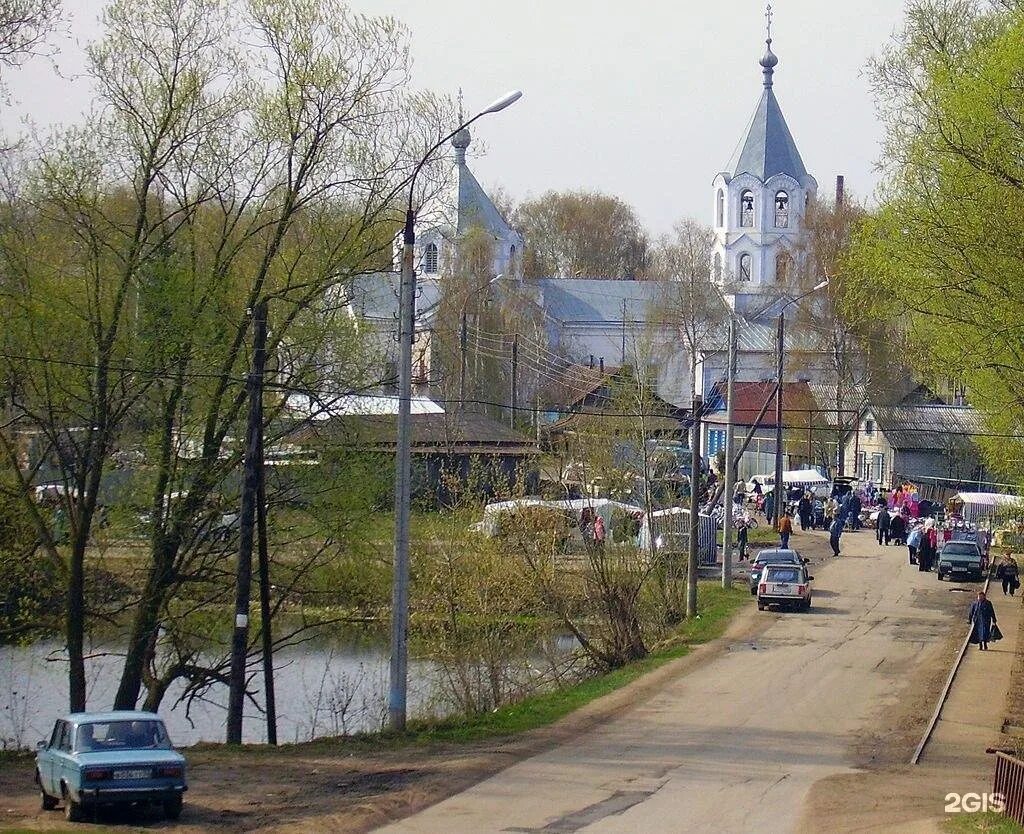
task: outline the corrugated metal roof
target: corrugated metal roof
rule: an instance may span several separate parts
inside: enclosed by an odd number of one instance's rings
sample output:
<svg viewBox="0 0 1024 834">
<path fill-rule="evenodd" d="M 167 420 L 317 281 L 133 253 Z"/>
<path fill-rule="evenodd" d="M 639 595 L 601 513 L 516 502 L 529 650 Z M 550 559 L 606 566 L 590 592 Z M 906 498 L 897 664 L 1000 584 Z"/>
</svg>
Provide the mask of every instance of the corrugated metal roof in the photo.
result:
<svg viewBox="0 0 1024 834">
<path fill-rule="evenodd" d="M 656 281 L 608 280 L 581 278 L 545 278 L 535 281 L 541 293 L 541 304 L 549 316 L 563 323 L 622 323 L 625 302 L 626 319 L 631 322 L 643 323 L 647 320 L 652 303 L 656 302 L 663 292 L 662 284 Z"/>
<path fill-rule="evenodd" d="M 984 430 L 983 419 L 979 412 L 967 406 L 933 405 L 912 406 L 871 406 L 867 412 L 874 417 L 877 427 L 895 449 L 934 450 L 946 450 L 959 438 L 968 438 Z"/>
<path fill-rule="evenodd" d="M 735 176 L 747 172 L 765 183 L 774 174 L 785 173 L 799 181 L 808 174 L 772 88 L 768 87 L 764 92 L 749 123 L 738 152 L 729 165 L 729 171 Z"/>
</svg>

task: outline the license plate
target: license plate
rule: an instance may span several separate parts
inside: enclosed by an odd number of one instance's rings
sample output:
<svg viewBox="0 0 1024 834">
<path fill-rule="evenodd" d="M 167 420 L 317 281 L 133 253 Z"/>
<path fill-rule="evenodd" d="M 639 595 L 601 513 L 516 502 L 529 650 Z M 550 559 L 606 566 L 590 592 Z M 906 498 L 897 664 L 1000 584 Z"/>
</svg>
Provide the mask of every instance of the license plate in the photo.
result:
<svg viewBox="0 0 1024 834">
<path fill-rule="evenodd" d="M 131 769 L 127 770 L 118 770 L 114 771 L 113 776 L 114 779 L 128 780 L 147 779 L 151 777 L 151 771 L 148 769 Z"/>
<path fill-rule="evenodd" d="M 790 584 L 781 584 L 773 584 L 773 591 L 777 593 L 784 592 L 789 592 L 790 588 Z"/>
</svg>

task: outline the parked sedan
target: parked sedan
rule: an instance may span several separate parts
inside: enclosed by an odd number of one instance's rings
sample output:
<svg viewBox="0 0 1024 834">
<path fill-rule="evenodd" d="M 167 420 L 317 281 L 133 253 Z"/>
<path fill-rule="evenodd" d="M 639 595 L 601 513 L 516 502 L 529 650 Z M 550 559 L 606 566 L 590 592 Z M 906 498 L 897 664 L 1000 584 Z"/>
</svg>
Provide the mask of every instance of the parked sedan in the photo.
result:
<svg viewBox="0 0 1024 834">
<path fill-rule="evenodd" d="M 775 548 L 769 548 L 760 551 L 750 564 L 749 585 L 751 595 L 756 595 L 759 581 L 765 565 L 770 564 L 801 565 L 806 564 L 807 560 L 803 559 L 797 551 L 791 549 Z"/>
<path fill-rule="evenodd" d="M 135 711 L 120 711 L 105 713 L 76 713 L 57 720 L 49 740 L 40 742 L 36 760 L 35 779 L 40 790 L 42 809 L 51 810 L 63 801 L 66 818 L 70 821 L 84 820 L 84 808 L 104 805 L 154 803 L 160 805 L 168 818 L 177 819 L 181 814 L 184 793 L 187 789 L 185 758 L 173 749 L 162 719 L 154 713 Z"/>
<path fill-rule="evenodd" d="M 810 609 L 812 596 L 811 582 L 813 578 L 804 565 L 783 565 L 774 564 L 766 566 L 757 590 L 757 602 L 759 611 L 771 605 L 789 606 L 799 610 L 806 611 Z"/>
</svg>

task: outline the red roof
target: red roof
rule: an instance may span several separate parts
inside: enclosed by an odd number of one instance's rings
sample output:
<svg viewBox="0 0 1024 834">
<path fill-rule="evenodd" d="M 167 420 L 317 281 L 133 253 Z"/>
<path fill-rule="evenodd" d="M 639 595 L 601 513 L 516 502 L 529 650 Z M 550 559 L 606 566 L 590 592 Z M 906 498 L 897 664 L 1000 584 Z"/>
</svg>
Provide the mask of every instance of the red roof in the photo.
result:
<svg viewBox="0 0 1024 834">
<path fill-rule="evenodd" d="M 734 424 L 748 426 L 753 424 L 766 399 L 771 395 L 775 387 L 775 381 L 734 383 Z M 786 382 L 783 389 L 783 424 L 790 427 L 807 423 L 809 410 L 815 407 L 814 400 L 806 381 Z M 721 394 L 719 407 L 707 416 L 712 422 L 724 422 L 726 413 L 725 400 L 725 383 L 719 383 L 716 387 L 716 392 Z M 760 424 L 761 427 L 775 427 L 775 403 L 773 398 Z"/>
</svg>

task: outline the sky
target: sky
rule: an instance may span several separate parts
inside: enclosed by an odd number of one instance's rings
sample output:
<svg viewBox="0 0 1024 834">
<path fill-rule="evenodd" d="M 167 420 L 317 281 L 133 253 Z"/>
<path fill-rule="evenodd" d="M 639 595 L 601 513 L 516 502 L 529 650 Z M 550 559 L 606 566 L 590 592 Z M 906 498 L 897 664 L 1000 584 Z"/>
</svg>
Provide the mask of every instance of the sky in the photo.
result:
<svg viewBox="0 0 1024 834">
<path fill-rule="evenodd" d="M 676 220 L 689 217 L 712 223 L 712 180 L 731 157 L 763 89 L 759 60 L 764 50 L 765 7 L 759 0 L 351 0 L 352 9 L 366 14 L 395 16 L 411 30 L 414 85 L 454 96 L 461 87 L 467 114 L 481 109 L 509 89 L 522 89 L 523 98 L 505 111 L 485 117 L 473 127 L 483 154 L 470 152 L 470 165 L 486 189 L 501 187 L 517 202 L 551 190 L 584 189 L 612 194 L 631 204 L 652 235 L 668 232 Z M 773 51 L 779 56 L 773 87 L 808 170 L 817 178 L 821 194 L 832 194 L 837 173 L 845 175 L 847 190 L 868 203 L 877 188 L 880 133 L 865 67 L 901 23 L 904 0 L 776 0 L 773 4 Z M 56 66 L 39 58 L 5 76 L 10 100 L 0 117 L 7 134 L 19 132 L 26 119 L 39 127 L 75 120 L 91 98 L 88 84 L 78 76 L 84 64 L 83 45 L 98 35 L 101 0 L 63 0 L 68 16 L 67 31 L 57 38 Z"/>
</svg>

